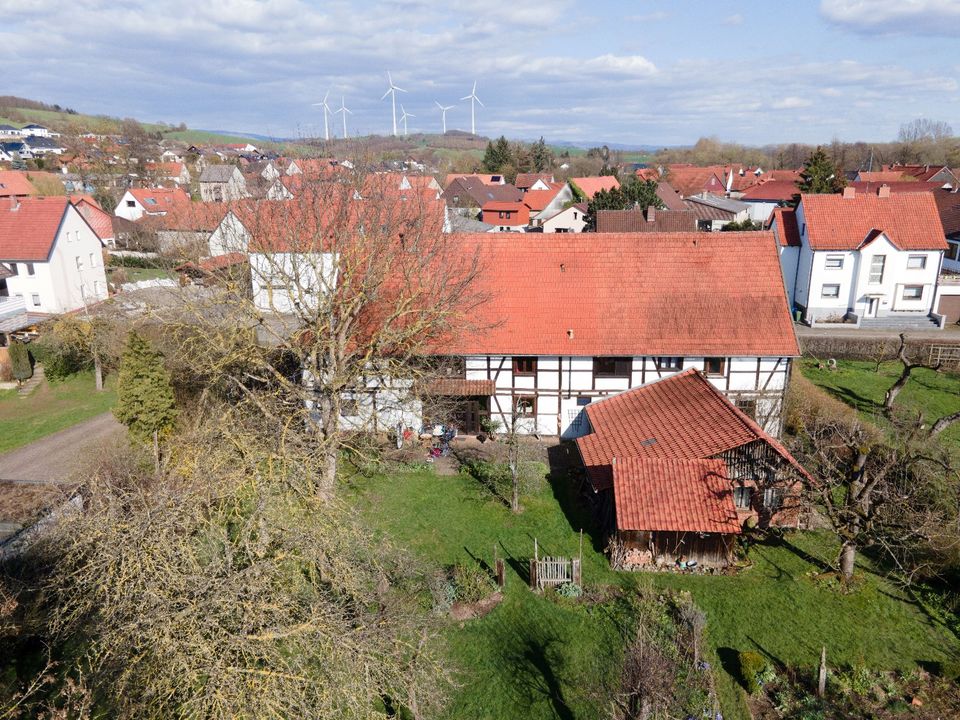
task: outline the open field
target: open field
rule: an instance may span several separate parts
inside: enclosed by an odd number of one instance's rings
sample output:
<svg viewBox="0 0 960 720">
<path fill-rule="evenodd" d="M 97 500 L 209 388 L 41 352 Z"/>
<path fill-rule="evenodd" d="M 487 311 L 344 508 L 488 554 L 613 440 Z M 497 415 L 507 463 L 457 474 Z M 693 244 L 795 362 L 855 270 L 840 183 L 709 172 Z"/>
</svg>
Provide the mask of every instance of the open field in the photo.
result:
<svg viewBox="0 0 960 720">
<path fill-rule="evenodd" d="M 818 575 L 835 559 L 836 545 L 826 534 L 796 533 L 752 547 L 749 556 L 752 566 L 735 576 L 617 573 L 611 571 L 565 478 L 555 478 L 539 492 L 524 499 L 525 512 L 515 516 L 468 475 L 440 477 L 425 469 L 354 481 L 357 507 L 372 526 L 436 567 L 478 560 L 492 564 L 494 546 L 509 566 L 504 603 L 484 618 L 446 627 L 444 634 L 452 658 L 463 674 L 449 717 L 498 718 L 602 717 L 605 709 L 596 704 L 595 688 L 615 677 L 622 643 L 616 596 L 642 582 L 690 592 L 708 616 L 707 632 L 714 664 L 719 666 L 717 690 L 729 718 L 745 717 L 744 695 L 729 673 L 735 651 L 756 648 L 785 664 L 812 669 L 822 644 L 826 644 L 831 661 L 848 667 L 858 663 L 875 668 L 913 668 L 918 661 L 941 660 L 960 651 L 956 638 L 925 615 L 920 607 L 885 580 L 861 566 L 862 581 L 856 591 L 845 595 Z M 590 594 L 608 599 L 600 603 L 560 604 L 530 592 L 526 586 L 526 567 L 536 537 L 542 553 L 572 556 L 578 552 L 580 527 L 584 529 L 582 578 Z"/>
<path fill-rule="evenodd" d="M 66 428 L 110 410 L 116 399 L 113 378 L 108 376 L 105 390 L 99 393 L 95 391 L 92 371 L 80 373 L 65 380 L 52 382 L 46 379 L 26 398 L 18 397 L 16 390 L 0 391 L 0 453 L 4 453 Z"/>
</svg>

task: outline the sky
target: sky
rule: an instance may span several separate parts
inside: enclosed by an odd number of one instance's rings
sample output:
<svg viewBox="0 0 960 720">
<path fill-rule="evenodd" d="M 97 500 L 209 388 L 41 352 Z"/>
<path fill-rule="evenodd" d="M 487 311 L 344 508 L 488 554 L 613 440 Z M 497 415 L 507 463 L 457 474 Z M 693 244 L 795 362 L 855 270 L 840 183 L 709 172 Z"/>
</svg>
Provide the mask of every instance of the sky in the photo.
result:
<svg viewBox="0 0 960 720">
<path fill-rule="evenodd" d="M 960 53 L 960 0 L 737 0 L 555 0 L 535 3 L 512 0 L 328 0 L 0 0 L 0 94 L 15 94 L 92 113 L 283 137 L 323 135 L 323 113 L 314 105 L 329 91 L 331 108 L 346 102 L 349 134 L 391 133 L 391 99 L 381 100 L 390 70 L 409 118 L 409 131 L 440 132 L 441 116 L 435 102 L 456 106 L 447 113 L 448 129 L 470 129 L 470 104 L 462 99 L 477 81 L 477 133 L 514 139 L 655 145 L 691 144 L 704 135 L 752 145 L 782 142 L 893 141 L 901 124 L 919 117 L 947 121 L 960 133 Z M 343 134 L 340 115 L 330 119 L 331 133 Z"/>
</svg>

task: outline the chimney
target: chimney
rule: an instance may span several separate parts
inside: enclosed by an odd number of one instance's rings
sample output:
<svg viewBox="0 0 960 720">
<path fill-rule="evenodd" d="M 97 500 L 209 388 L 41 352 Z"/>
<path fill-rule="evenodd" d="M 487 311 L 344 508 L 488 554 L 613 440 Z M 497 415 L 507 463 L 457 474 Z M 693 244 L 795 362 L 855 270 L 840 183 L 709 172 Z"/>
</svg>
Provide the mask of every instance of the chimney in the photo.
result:
<svg viewBox="0 0 960 720">
<path fill-rule="evenodd" d="M 855 188 L 847 186 L 849 187 L 844 187 L 843 192 L 843 198 L 847 199 L 851 199 L 855 197 L 856 192 Z"/>
<path fill-rule="evenodd" d="M 891 189 L 889 185 L 883 183 L 878 189 L 877 194 L 879 198 L 889 198 L 891 193 Z"/>
<path fill-rule="evenodd" d="M 14 212 L 18 210 L 20 204 L 18 198 L 14 195 L 10 195 L 10 212 Z"/>
<path fill-rule="evenodd" d="M 568 329 L 567 331 L 567 335 L 568 339 L 574 339 L 574 330 L 572 329 Z"/>
<path fill-rule="evenodd" d="M 655 222 L 656 216 L 656 211 L 653 205 L 649 205 L 647 209 L 646 214 L 646 222 Z"/>
</svg>

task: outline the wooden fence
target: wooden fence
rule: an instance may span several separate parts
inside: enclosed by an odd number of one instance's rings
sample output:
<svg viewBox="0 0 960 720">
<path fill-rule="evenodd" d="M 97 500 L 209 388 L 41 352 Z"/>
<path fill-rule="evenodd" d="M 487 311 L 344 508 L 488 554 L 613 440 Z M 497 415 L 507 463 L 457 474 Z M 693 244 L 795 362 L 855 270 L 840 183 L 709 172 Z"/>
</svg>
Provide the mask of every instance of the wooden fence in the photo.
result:
<svg viewBox="0 0 960 720">
<path fill-rule="evenodd" d="M 539 556 L 539 548 L 537 538 L 534 539 L 534 557 L 529 560 L 529 580 L 531 589 L 542 591 L 546 586 L 555 587 L 569 583 L 582 586 L 582 575 L 581 571 L 582 557 L 582 529 L 580 535 L 580 552 L 578 557 L 570 558 L 563 557 Z"/>
<path fill-rule="evenodd" d="M 928 363 L 933 366 L 941 365 L 947 369 L 960 369 L 960 346 L 954 345 L 930 345 Z"/>
</svg>

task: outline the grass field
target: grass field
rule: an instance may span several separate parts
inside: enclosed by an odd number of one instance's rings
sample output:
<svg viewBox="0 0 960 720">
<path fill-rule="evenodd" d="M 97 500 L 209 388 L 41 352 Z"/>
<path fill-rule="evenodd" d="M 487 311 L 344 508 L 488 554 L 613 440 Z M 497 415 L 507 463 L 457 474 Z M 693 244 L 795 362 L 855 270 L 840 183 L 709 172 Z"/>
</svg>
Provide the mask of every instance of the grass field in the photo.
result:
<svg viewBox="0 0 960 720">
<path fill-rule="evenodd" d="M 879 372 L 875 372 L 876 364 L 868 361 L 838 361 L 836 370 L 818 369 L 815 361 L 804 359 L 799 362 L 800 369 L 804 376 L 840 400 L 854 407 L 869 419 L 882 422 L 881 413 L 885 393 L 893 384 L 900 373 L 901 365 L 895 361 L 881 364 Z M 928 423 L 934 422 L 937 418 L 960 410 L 960 375 L 921 368 L 913 371 L 910 379 L 895 402 L 903 408 L 922 412 Z M 960 454 L 960 423 L 943 432 L 942 439 Z"/>
<path fill-rule="evenodd" d="M 167 279 L 174 278 L 175 274 L 168 270 L 160 268 L 151 268 L 127 267 L 122 269 L 127 278 L 125 282 L 135 282 L 143 280 L 156 279 Z M 115 271 L 122 268 L 117 266 L 108 267 L 108 276 L 112 276 Z"/>
<path fill-rule="evenodd" d="M 84 372 L 62 381 L 53 382 L 45 380 L 26 398 L 19 398 L 16 390 L 0 391 L 0 453 L 6 452 L 74 425 L 111 409 L 116 399 L 112 378 L 108 377 L 105 390 L 99 393 L 95 391 L 93 372 Z"/>
<path fill-rule="evenodd" d="M 433 564 L 444 566 L 476 557 L 490 564 L 494 549 L 509 562 L 505 601 L 487 617 L 447 628 L 444 635 L 453 659 L 464 674 L 449 717 L 494 718 L 591 718 L 605 715 L 591 691 L 615 674 L 621 639 L 615 604 L 561 606 L 526 589 L 525 568 L 536 537 L 541 553 L 571 556 L 579 551 L 579 527 L 584 526 L 583 575 L 586 587 L 629 590 L 637 582 L 654 582 L 658 587 L 689 590 L 708 616 L 708 636 L 714 661 L 719 664 L 718 691 L 728 718 L 745 717 L 743 694 L 727 671 L 735 650 L 759 649 L 785 664 L 812 668 L 824 643 L 833 663 L 889 669 L 913 667 L 917 661 L 938 660 L 960 651 L 956 640 L 886 581 L 862 568 L 863 581 L 856 592 L 843 594 L 816 579 L 824 561 L 833 561 L 836 550 L 828 535 L 792 534 L 787 541 L 755 546 L 749 554 L 754 565 L 736 576 L 613 573 L 589 533 L 591 526 L 562 480 L 524 501 L 525 511 L 516 516 L 466 476 L 438 477 L 426 470 L 357 481 L 357 506 L 373 526 Z"/>
</svg>

